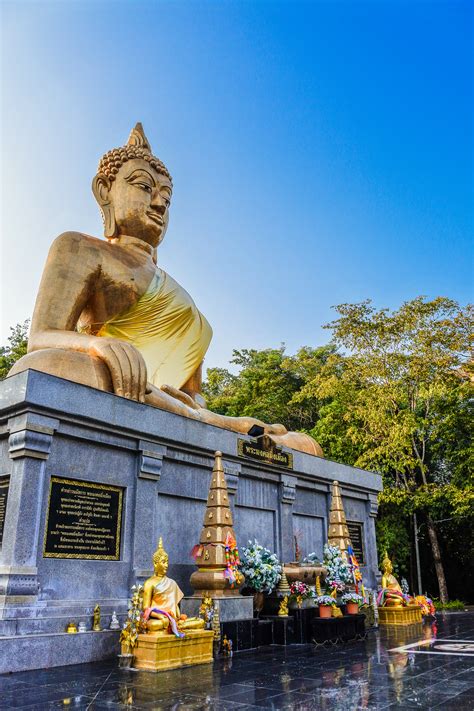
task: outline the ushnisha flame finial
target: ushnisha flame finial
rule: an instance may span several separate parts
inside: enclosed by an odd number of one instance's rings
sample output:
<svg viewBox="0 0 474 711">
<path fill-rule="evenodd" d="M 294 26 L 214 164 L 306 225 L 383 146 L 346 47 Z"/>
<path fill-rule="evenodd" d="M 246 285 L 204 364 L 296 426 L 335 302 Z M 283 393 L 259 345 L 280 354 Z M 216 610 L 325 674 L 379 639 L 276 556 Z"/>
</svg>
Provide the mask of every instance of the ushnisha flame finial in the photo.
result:
<svg viewBox="0 0 474 711">
<path fill-rule="evenodd" d="M 130 133 L 126 146 L 135 146 L 143 148 L 151 154 L 152 150 L 149 142 L 146 136 L 141 122 L 137 122 L 137 123 Z"/>
</svg>

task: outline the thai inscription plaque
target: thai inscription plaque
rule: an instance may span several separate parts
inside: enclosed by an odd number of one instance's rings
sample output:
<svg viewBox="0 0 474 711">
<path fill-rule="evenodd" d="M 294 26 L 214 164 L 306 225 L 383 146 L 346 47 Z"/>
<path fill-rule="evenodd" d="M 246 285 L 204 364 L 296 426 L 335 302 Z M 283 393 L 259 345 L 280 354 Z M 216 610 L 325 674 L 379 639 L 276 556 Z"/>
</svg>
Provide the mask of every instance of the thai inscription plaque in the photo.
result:
<svg viewBox="0 0 474 711">
<path fill-rule="evenodd" d="M 2 545 L 5 520 L 10 478 L 9 476 L 1 476 L 0 479 L 0 546 Z"/>
<path fill-rule="evenodd" d="M 351 541 L 353 550 L 359 564 L 360 565 L 365 565 L 365 561 L 363 541 L 363 524 L 358 522 L 351 522 L 347 521 L 347 525 L 349 534 Z"/>
<path fill-rule="evenodd" d="M 267 435 L 259 438 L 256 443 L 239 438 L 237 443 L 238 447 L 238 456 L 245 457 L 269 464 L 276 465 L 291 469 L 293 468 L 293 457 L 292 453 L 284 451 L 274 443 Z"/>
<path fill-rule="evenodd" d="M 123 487 L 62 478 L 51 476 L 49 500 L 44 540 L 43 557 L 72 558 L 102 560 L 120 560 L 123 493 Z"/>
</svg>

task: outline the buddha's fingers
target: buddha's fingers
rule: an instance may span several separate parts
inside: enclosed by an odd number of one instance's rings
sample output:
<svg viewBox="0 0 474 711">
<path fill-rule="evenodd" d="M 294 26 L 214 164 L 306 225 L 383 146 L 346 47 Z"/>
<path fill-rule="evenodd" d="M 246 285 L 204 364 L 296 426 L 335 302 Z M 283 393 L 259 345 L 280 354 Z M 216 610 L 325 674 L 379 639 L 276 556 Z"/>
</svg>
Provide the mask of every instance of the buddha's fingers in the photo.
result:
<svg viewBox="0 0 474 711">
<path fill-rule="evenodd" d="M 94 355 L 95 355 L 105 362 L 110 372 L 115 394 L 123 396 L 123 385 L 120 361 L 108 343 L 100 343 L 100 341 L 93 350 Z"/>
<path fill-rule="evenodd" d="M 138 367 L 137 390 L 137 400 L 142 403 L 146 402 L 145 401 L 145 397 L 147 390 L 147 370 L 145 362 L 141 355 L 137 350 L 138 358 Z"/>
<path fill-rule="evenodd" d="M 128 399 L 133 399 L 132 394 L 132 365 L 126 349 L 117 343 L 114 343 L 110 345 L 112 351 L 118 359 L 121 373 L 122 387 L 122 396 Z"/>
<path fill-rule="evenodd" d="M 163 384 L 160 389 L 164 392 L 178 400 L 189 407 L 195 410 L 201 409 L 197 403 L 186 393 L 174 387 L 169 385 Z"/>
</svg>

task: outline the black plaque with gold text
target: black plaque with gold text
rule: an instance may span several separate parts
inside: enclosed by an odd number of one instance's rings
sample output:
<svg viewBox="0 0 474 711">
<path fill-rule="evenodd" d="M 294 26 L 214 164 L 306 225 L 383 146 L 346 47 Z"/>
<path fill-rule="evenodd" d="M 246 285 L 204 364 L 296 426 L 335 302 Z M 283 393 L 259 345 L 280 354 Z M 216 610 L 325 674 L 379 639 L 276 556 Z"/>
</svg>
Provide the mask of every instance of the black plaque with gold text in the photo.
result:
<svg viewBox="0 0 474 711">
<path fill-rule="evenodd" d="M 3 542 L 3 536 L 5 520 L 10 478 L 9 476 L 1 476 L 0 479 L 0 547 Z"/>
<path fill-rule="evenodd" d="M 245 457 L 269 464 L 276 465 L 291 469 L 293 468 L 293 457 L 292 453 L 284 451 L 273 443 L 267 436 L 259 439 L 258 443 L 245 440 L 239 438 L 237 443 L 238 445 L 238 456 Z"/>
<path fill-rule="evenodd" d="M 45 530 L 43 557 L 72 558 L 102 560 L 120 560 L 120 554 L 123 493 L 124 488 L 103 484 L 62 478 L 51 476 L 48 511 Z"/>
<path fill-rule="evenodd" d="M 350 538 L 355 556 L 359 565 L 365 565 L 365 561 L 363 541 L 363 524 L 358 522 L 351 522 L 347 521 L 347 525 Z"/>
</svg>

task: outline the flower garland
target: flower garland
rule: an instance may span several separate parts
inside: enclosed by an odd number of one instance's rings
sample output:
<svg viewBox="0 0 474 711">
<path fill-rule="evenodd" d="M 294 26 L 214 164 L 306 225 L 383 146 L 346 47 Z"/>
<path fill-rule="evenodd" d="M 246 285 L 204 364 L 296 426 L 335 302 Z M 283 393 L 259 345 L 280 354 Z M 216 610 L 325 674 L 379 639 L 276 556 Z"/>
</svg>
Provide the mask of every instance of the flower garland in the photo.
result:
<svg viewBox="0 0 474 711">
<path fill-rule="evenodd" d="M 232 589 L 237 584 L 242 583 L 242 574 L 237 570 L 241 562 L 237 545 L 235 538 L 229 531 L 226 537 L 225 545 L 226 569 L 224 572 L 224 576 L 229 582 Z"/>
</svg>

